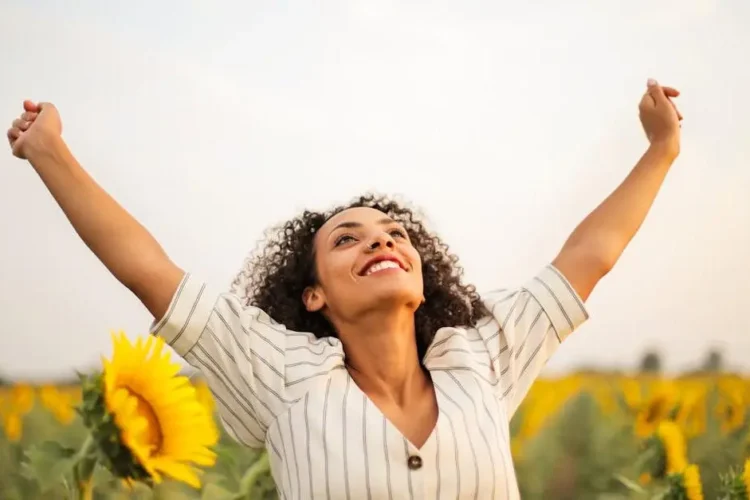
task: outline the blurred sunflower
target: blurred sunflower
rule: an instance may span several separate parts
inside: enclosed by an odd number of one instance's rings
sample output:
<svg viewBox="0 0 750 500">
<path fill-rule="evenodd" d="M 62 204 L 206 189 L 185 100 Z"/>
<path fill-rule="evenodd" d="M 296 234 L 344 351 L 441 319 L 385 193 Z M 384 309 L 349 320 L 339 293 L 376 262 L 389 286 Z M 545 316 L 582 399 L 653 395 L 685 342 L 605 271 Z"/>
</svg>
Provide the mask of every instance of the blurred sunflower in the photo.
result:
<svg viewBox="0 0 750 500">
<path fill-rule="evenodd" d="M 699 469 L 698 469 L 697 465 L 692 464 L 684 468 L 686 469 L 682 472 L 683 480 L 683 485 L 687 499 L 688 500 L 703 500 L 702 486 Z"/>
<path fill-rule="evenodd" d="M 674 422 L 668 421 L 664 421 L 659 424 L 657 431 L 657 435 L 663 446 L 664 454 L 665 473 L 668 474 L 678 473 L 684 470 L 688 464 L 687 459 L 687 447 L 684 436 L 678 426 Z"/>
<path fill-rule="evenodd" d="M 633 412 L 638 412 L 642 406 L 643 400 L 640 381 L 630 378 L 623 378 L 621 381 L 621 390 L 623 401 L 628 409 Z"/>
<path fill-rule="evenodd" d="M 684 393 L 680 401 L 679 406 L 675 420 L 683 431 L 687 437 L 694 437 L 704 433 L 707 425 L 706 392 L 704 388 L 700 389 L 692 389 Z"/>
<path fill-rule="evenodd" d="M 676 389 L 670 384 L 663 383 L 656 386 L 654 391 L 651 396 L 641 408 L 636 417 L 635 426 L 635 432 L 638 437 L 645 437 L 653 434 L 661 422 L 670 417 L 676 406 L 678 398 Z"/>
<path fill-rule="evenodd" d="M 5 434 L 9 441 L 14 442 L 19 442 L 23 434 L 23 417 L 33 409 L 34 399 L 34 390 L 30 385 L 21 383 L 13 386 L 5 395 L 0 406 L 0 418 Z"/>
<path fill-rule="evenodd" d="M 121 333 L 113 337 L 114 349 L 112 360 L 103 359 L 103 372 L 83 379 L 83 403 L 79 411 L 91 433 L 91 447 L 98 450 L 97 457 L 113 474 L 129 481 L 160 482 L 162 473 L 197 488 L 201 485 L 195 465 L 212 467 L 217 457 L 210 449 L 218 440 L 218 434 L 211 414 L 199 400 L 195 389 L 187 377 L 177 376 L 181 366 L 170 361 L 169 351 L 163 353 L 164 341 L 150 336 L 144 343 L 141 338 L 134 345 Z"/>
<path fill-rule="evenodd" d="M 514 460 L 521 460 L 523 455 L 523 451 L 524 443 L 521 439 L 517 437 L 513 437 L 511 440 L 511 454 Z"/>
<path fill-rule="evenodd" d="M 721 431 L 725 433 L 731 433 L 743 427 L 746 419 L 746 407 L 742 393 L 736 390 L 722 391 L 719 401 L 715 409 L 715 413 L 720 423 Z"/>
<path fill-rule="evenodd" d="M 56 387 L 52 385 L 44 385 L 39 390 L 39 398 L 42 404 L 55 418 L 59 422 L 65 425 L 71 423 L 75 416 L 75 411 L 73 401 L 66 392 L 62 392 Z"/>
<path fill-rule="evenodd" d="M 658 497 L 664 500 L 703 500 L 702 484 L 698 467 L 693 464 L 689 464 L 684 470 L 677 473 L 670 474 L 667 478 L 667 489 L 662 496 Z"/>
<path fill-rule="evenodd" d="M 3 416 L 2 423 L 6 436 L 10 442 L 17 442 L 21 440 L 23 429 L 23 420 L 20 414 L 14 412 L 10 412 Z"/>
</svg>

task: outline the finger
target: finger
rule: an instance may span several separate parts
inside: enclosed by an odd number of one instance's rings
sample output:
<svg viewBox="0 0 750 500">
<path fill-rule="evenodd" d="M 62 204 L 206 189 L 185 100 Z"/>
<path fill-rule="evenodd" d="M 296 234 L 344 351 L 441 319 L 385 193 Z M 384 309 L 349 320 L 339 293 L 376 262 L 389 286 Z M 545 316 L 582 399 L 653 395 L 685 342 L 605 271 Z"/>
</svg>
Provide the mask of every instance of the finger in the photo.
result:
<svg viewBox="0 0 750 500">
<path fill-rule="evenodd" d="M 39 112 L 41 109 L 39 105 L 30 100 L 26 100 L 23 102 L 23 106 L 25 111 L 34 112 Z"/>
<path fill-rule="evenodd" d="M 640 109 L 644 109 L 653 108 L 656 104 L 654 99 L 652 95 L 648 92 L 646 92 L 642 97 L 641 102 L 640 100 L 639 107 Z"/>
<path fill-rule="evenodd" d="M 653 79 L 649 79 L 647 83 L 647 91 L 653 99 L 656 105 L 662 104 L 662 105 L 667 103 L 668 99 L 663 88 Z"/>
<path fill-rule="evenodd" d="M 677 97 L 681 94 L 680 93 L 677 89 L 670 87 L 663 86 L 662 88 L 664 92 L 667 97 Z"/>
<path fill-rule="evenodd" d="M 23 120 L 31 122 L 33 121 L 37 118 L 38 114 L 39 113 L 33 112 L 25 112 L 19 117 Z"/>
<path fill-rule="evenodd" d="M 7 137 L 11 145 L 19 138 L 21 134 L 20 130 L 14 127 L 7 130 Z"/>
<path fill-rule="evenodd" d="M 680 112 L 675 104 L 670 99 L 670 103 L 672 106 L 677 115 L 679 121 L 680 119 L 680 122 L 683 118 L 682 114 Z"/>
<path fill-rule="evenodd" d="M 18 118 L 12 122 L 12 126 L 21 130 L 22 131 L 26 131 L 30 127 L 32 122 L 27 121 L 22 119 L 23 118 Z"/>
</svg>

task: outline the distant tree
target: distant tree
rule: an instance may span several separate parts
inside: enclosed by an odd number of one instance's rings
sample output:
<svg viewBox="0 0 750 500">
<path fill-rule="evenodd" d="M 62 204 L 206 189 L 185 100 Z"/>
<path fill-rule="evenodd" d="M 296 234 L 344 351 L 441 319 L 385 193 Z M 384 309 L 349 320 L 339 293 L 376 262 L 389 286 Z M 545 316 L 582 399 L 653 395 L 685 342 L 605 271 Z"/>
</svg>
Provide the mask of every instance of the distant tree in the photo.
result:
<svg viewBox="0 0 750 500">
<path fill-rule="evenodd" d="M 654 351 L 647 351 L 642 358 L 640 364 L 640 369 L 642 372 L 653 373 L 657 373 L 661 372 L 662 368 L 662 364 L 661 357 L 658 352 Z"/>
<path fill-rule="evenodd" d="M 724 370 L 724 361 L 722 353 L 718 349 L 713 349 L 708 352 L 701 368 L 704 372 L 720 372 Z"/>
</svg>

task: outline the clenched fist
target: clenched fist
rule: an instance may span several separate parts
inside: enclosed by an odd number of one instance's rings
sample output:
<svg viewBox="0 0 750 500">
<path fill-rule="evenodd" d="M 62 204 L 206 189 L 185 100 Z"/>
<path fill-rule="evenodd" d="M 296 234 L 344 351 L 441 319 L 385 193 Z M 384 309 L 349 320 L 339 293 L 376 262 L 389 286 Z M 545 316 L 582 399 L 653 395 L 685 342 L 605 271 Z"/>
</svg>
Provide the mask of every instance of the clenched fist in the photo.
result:
<svg viewBox="0 0 750 500">
<path fill-rule="evenodd" d="M 42 151 L 60 137 L 62 132 L 62 126 L 60 116 L 55 106 L 50 103 L 34 103 L 28 100 L 23 103 L 24 111 L 18 118 L 13 121 L 7 135 L 13 153 L 17 158 L 28 159 L 37 152 Z"/>
<path fill-rule="evenodd" d="M 647 137 L 651 144 L 656 144 L 667 147 L 670 153 L 677 157 L 680 147 L 680 123 L 682 116 L 671 99 L 679 96 L 679 91 L 670 87 L 662 87 L 654 80 L 648 80 L 647 89 L 640 102 L 639 107 L 640 120 Z"/>
</svg>

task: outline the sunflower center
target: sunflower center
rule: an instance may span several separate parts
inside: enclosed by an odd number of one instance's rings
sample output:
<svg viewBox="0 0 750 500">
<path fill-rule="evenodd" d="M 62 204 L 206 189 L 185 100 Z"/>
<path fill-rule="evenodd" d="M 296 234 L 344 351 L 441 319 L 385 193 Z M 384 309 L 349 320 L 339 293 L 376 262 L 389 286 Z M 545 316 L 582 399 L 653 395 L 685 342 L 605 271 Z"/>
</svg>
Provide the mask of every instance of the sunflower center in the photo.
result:
<svg viewBox="0 0 750 500">
<path fill-rule="evenodd" d="M 136 411 L 137 415 L 144 418 L 147 422 L 147 426 L 143 436 L 146 444 L 150 446 L 154 452 L 159 450 L 161 447 L 163 438 L 160 424 L 152 406 L 147 401 L 137 394 L 131 391 L 131 395 L 136 399 L 137 403 Z"/>
<path fill-rule="evenodd" d="M 654 422 L 659 419 L 663 411 L 663 406 L 665 406 L 664 402 L 660 400 L 657 400 L 651 404 L 647 409 L 645 420 L 650 423 Z"/>
</svg>

